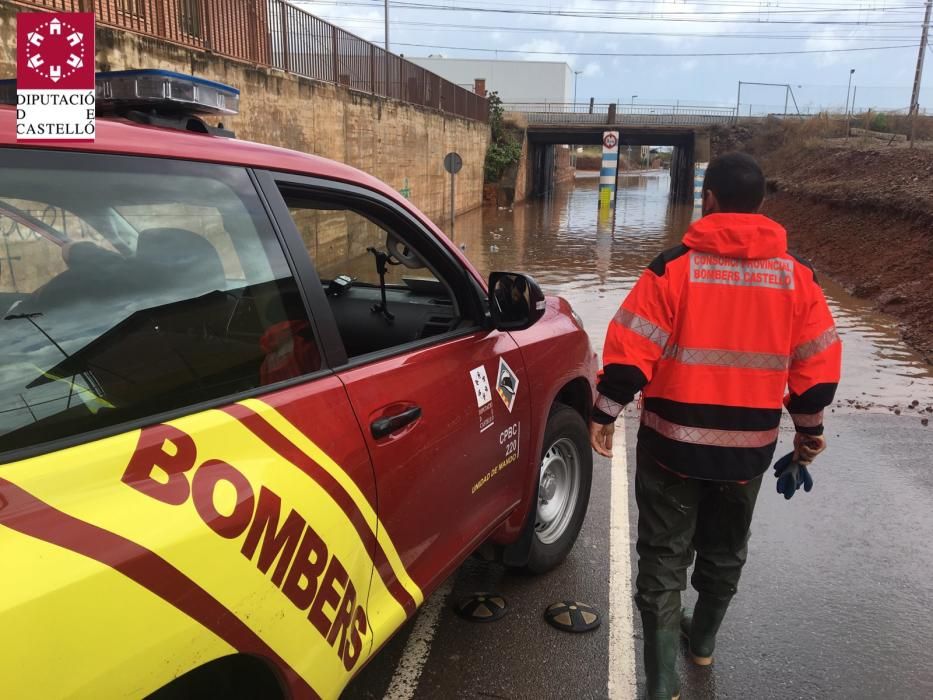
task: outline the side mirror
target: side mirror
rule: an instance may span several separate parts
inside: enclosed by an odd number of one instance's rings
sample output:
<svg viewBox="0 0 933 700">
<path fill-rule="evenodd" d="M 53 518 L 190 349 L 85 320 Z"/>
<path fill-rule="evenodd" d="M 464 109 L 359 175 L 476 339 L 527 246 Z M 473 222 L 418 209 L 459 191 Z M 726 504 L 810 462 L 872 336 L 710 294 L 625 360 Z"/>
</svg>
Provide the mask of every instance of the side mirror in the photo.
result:
<svg viewBox="0 0 933 700">
<path fill-rule="evenodd" d="M 544 315 L 546 307 L 545 297 L 536 281 L 531 277 L 523 274 L 503 272 L 492 272 L 489 278 L 489 305 L 493 326 L 499 331 L 517 331 L 529 328 Z"/>
</svg>

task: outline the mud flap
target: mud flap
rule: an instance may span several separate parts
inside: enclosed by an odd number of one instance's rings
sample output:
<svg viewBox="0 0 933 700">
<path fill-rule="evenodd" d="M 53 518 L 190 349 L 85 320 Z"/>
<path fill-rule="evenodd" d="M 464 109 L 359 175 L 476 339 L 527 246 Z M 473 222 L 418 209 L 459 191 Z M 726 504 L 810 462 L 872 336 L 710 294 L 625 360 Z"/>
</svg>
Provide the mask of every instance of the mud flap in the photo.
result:
<svg viewBox="0 0 933 700">
<path fill-rule="evenodd" d="M 520 538 L 513 543 L 502 548 L 501 553 L 501 561 L 506 567 L 522 568 L 528 564 L 535 535 L 535 520 L 537 512 L 538 488 L 540 484 L 536 484 L 535 493 Z"/>
</svg>

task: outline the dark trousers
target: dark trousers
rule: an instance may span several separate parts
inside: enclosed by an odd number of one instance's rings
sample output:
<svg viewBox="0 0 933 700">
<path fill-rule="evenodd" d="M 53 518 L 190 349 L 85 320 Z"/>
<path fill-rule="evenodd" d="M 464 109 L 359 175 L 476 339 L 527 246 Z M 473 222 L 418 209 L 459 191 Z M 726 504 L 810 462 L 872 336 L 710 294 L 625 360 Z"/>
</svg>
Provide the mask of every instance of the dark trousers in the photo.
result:
<svg viewBox="0 0 933 700">
<path fill-rule="evenodd" d="M 686 589 L 686 570 L 697 556 L 691 584 L 700 595 L 727 604 L 734 594 L 747 556 L 747 545 L 754 508 L 762 480 L 761 476 L 744 484 L 684 478 L 660 466 L 640 445 L 637 450 L 635 487 L 638 516 L 637 550 L 639 557 L 636 585 L 636 604 L 642 614 L 653 617 L 658 627 L 676 627 L 679 623 L 681 600 L 680 592 Z"/>
</svg>

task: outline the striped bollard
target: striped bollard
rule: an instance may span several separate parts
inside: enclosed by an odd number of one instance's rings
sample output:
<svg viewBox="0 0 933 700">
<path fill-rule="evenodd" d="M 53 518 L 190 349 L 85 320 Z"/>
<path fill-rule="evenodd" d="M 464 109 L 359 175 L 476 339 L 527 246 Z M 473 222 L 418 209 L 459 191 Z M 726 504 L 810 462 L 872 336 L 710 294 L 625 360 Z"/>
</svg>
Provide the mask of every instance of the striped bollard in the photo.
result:
<svg viewBox="0 0 933 700">
<path fill-rule="evenodd" d="M 615 206 L 616 187 L 618 166 L 619 131 L 608 131 L 603 133 L 602 142 L 603 146 L 599 188 L 599 209 L 609 209 Z"/>
<path fill-rule="evenodd" d="M 695 165 L 694 192 L 694 208 L 698 208 L 702 207 L 702 203 L 703 193 L 702 189 L 708 162 L 697 162 Z"/>
</svg>

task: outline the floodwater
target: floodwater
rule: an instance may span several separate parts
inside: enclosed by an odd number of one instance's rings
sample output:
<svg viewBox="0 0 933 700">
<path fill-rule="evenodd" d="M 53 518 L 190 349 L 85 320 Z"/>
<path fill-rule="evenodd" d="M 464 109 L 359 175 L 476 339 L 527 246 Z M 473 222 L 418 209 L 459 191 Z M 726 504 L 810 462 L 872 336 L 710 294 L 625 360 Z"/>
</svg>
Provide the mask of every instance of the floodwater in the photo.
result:
<svg viewBox="0 0 933 700">
<path fill-rule="evenodd" d="M 596 350 L 600 352 L 607 323 L 648 263 L 661 251 L 677 244 L 697 212 L 690 207 L 670 207 L 668 199 L 670 176 L 666 170 L 619 177 L 616 211 L 605 216 L 598 213 L 598 181 L 594 178 L 580 178 L 559 188 L 548 198 L 519 205 L 511 209 L 484 208 L 456 218 L 454 238 L 483 274 L 496 270 L 524 271 L 534 276 L 546 293 L 565 297 L 583 319 Z M 903 415 L 930 416 L 926 409 L 933 406 L 933 368 L 900 340 L 895 319 L 872 310 L 868 302 L 854 298 L 832 280 L 818 273 L 844 343 L 843 377 L 834 410 L 900 411 Z"/>
</svg>

